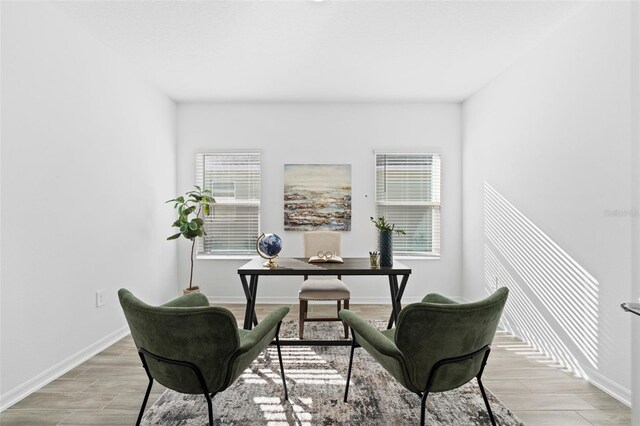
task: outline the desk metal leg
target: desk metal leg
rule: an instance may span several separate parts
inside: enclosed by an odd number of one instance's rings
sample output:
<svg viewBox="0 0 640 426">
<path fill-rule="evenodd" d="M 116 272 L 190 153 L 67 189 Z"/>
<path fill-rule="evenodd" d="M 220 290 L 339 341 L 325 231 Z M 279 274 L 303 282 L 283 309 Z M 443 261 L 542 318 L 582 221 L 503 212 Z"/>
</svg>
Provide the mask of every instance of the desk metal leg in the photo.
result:
<svg viewBox="0 0 640 426">
<path fill-rule="evenodd" d="M 390 283 L 390 287 L 395 288 L 395 297 L 393 289 L 391 290 L 392 296 L 392 305 L 395 310 L 392 310 L 392 314 L 390 316 L 387 328 L 388 329 L 392 328 L 397 319 L 397 315 L 399 314 L 402 309 L 401 300 L 406 287 L 408 281 L 409 275 L 403 275 L 399 290 L 398 287 L 397 276 L 393 275 L 394 276 L 389 276 Z"/>
<path fill-rule="evenodd" d="M 254 275 L 250 275 L 250 284 L 248 284 L 245 275 L 240 275 L 240 277 L 247 302 L 245 312 L 243 328 L 249 330 L 252 328 L 252 325 L 257 325 L 257 316 L 255 312 L 255 296 L 257 292 L 257 281 L 258 277 Z"/>
<path fill-rule="evenodd" d="M 254 327 L 258 324 L 257 315 L 255 310 L 255 306 L 257 301 L 257 288 L 258 278 L 259 278 L 257 275 L 252 278 L 255 278 L 253 285 L 255 289 L 253 290 L 252 291 L 252 311 L 253 315 L 252 316 L 252 321 Z"/>
<path fill-rule="evenodd" d="M 258 275 L 252 276 L 250 281 L 251 301 L 251 306 L 250 311 L 252 314 L 252 319 L 250 322 L 250 330 L 253 325 L 258 325 L 257 316 L 255 310 L 256 301 L 257 299 Z"/>
<path fill-rule="evenodd" d="M 409 275 L 403 275 L 399 291 L 397 297 L 398 305 L 400 309 L 402 309 L 401 302 L 409 277 Z"/>
<path fill-rule="evenodd" d="M 390 329 L 397 319 L 399 312 L 397 301 L 398 289 L 397 277 L 394 275 L 389 275 L 389 283 L 391 298 L 392 307 L 392 311 L 388 325 L 386 329 Z"/>
</svg>

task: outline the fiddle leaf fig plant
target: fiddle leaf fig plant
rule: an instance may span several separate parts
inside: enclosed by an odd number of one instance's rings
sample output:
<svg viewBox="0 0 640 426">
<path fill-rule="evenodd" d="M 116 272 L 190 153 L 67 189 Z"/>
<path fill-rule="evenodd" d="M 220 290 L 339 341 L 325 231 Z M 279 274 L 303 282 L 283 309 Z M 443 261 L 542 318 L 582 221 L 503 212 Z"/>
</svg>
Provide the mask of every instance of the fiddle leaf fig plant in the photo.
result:
<svg viewBox="0 0 640 426">
<path fill-rule="evenodd" d="M 193 290 L 192 285 L 195 246 L 197 238 L 206 235 L 204 228 L 204 219 L 200 217 L 201 213 L 205 216 L 209 215 L 212 205 L 216 202 L 212 195 L 211 190 L 202 188 L 198 186 L 194 186 L 195 190 L 189 191 L 182 195 L 168 201 L 165 203 L 174 203 L 174 207 L 178 213 L 178 218 L 171 226 L 178 228 L 178 232 L 168 237 L 167 240 L 174 240 L 182 236 L 192 242 L 190 261 L 191 261 L 190 267 L 189 290 Z"/>
</svg>

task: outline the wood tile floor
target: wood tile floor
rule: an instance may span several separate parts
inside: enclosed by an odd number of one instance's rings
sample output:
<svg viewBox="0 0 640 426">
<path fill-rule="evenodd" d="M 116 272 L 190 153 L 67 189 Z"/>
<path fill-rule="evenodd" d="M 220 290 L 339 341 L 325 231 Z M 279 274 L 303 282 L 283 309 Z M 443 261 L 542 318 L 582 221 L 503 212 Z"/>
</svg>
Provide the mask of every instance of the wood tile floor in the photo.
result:
<svg viewBox="0 0 640 426">
<path fill-rule="evenodd" d="M 631 421 L 631 409 L 583 380 L 575 378 L 523 343 L 504 332 L 498 332 L 494 341 L 491 354 L 484 376 L 484 384 L 527 425 L 629 425 Z M 147 379 L 130 336 L 126 337 L 92 358 L 0 414 L 0 425 L 130 425 L 134 424 L 147 384 Z M 367 319 L 388 319 L 390 309 L 389 305 L 352 305 L 350 309 Z M 328 305 L 310 305 L 310 315 L 332 315 L 335 309 Z M 157 382 L 153 388 L 148 407 L 165 391 Z M 240 321 L 244 314 L 244 305 L 226 305 Z M 275 305 L 258 305 L 256 310 L 259 318 L 274 309 Z M 287 319 L 297 321 L 298 307 L 293 305 Z"/>
</svg>

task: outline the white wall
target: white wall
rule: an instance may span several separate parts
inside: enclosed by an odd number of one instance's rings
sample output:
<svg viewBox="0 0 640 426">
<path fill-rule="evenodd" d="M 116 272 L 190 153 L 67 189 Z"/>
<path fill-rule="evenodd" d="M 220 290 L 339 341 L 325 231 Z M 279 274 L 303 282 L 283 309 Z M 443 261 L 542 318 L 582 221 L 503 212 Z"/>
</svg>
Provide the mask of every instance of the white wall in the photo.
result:
<svg viewBox="0 0 640 426">
<path fill-rule="evenodd" d="M 640 301 L 640 262 L 637 261 L 640 257 L 640 4 L 636 2 L 632 5 L 631 26 L 632 24 L 631 45 L 632 73 L 631 77 L 632 99 L 632 123 L 633 151 L 632 158 L 634 162 L 632 188 L 632 198 L 634 215 L 632 219 L 633 223 L 632 260 L 633 269 L 632 274 L 632 290 L 629 301 Z M 632 318 L 631 340 L 633 345 L 632 354 L 632 368 L 633 426 L 640 426 L 640 317 Z"/>
<path fill-rule="evenodd" d="M 465 297 L 478 298 L 497 285 L 508 285 L 512 290 L 505 320 L 505 325 L 628 403 L 630 399 L 630 315 L 623 313 L 619 306 L 631 294 L 631 221 L 630 217 L 631 169 L 630 35 L 630 3 L 596 3 L 588 5 L 569 21 L 490 84 L 463 104 L 463 273 Z"/>
<path fill-rule="evenodd" d="M 461 230 L 460 177 L 460 104 L 233 104 L 179 104 L 178 109 L 178 186 L 181 191 L 189 189 L 195 182 L 195 152 L 219 149 L 258 149 L 262 151 L 262 182 L 261 229 L 266 232 L 275 232 L 283 238 L 284 246 L 281 257 L 303 256 L 302 233 L 283 230 L 283 164 L 310 163 L 352 164 L 352 230 L 343 234 L 343 255 L 348 256 L 365 256 L 377 246 L 375 228 L 368 218 L 375 214 L 374 199 L 374 149 L 421 150 L 442 152 L 442 255 L 440 260 L 400 260 L 414 269 L 405 294 L 405 301 L 416 301 L 428 292 L 437 291 L 454 296 L 461 296 L 460 255 Z M 236 269 L 246 260 L 197 260 L 194 281 L 213 302 L 243 302 L 244 298 Z M 296 302 L 301 278 L 261 278 L 258 294 L 258 302 Z M 349 277 L 348 282 L 352 291 L 352 303 L 389 301 L 388 285 L 384 278 Z M 188 281 L 189 242 L 183 239 L 179 243 L 179 276 L 184 287 Z"/>
<path fill-rule="evenodd" d="M 49 3 L 2 3 L 2 151 L 1 230 L 2 236 L 1 363 L 0 404 L 3 408 L 47 382 L 128 331 L 117 298 L 117 288 L 128 287 L 153 304 L 176 296 L 176 248 L 163 240 L 173 215 L 162 209 L 164 201 L 175 189 L 175 103 L 134 75 L 117 56 L 81 30 Z M 95 305 L 95 292 L 104 289 L 106 305 L 98 309 Z"/>
</svg>

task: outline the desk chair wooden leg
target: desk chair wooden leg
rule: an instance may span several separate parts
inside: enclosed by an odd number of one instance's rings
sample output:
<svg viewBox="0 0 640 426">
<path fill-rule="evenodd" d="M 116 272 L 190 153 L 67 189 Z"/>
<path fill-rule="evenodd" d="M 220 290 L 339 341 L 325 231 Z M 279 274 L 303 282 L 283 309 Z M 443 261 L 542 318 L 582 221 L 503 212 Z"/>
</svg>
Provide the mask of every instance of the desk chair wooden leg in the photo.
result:
<svg viewBox="0 0 640 426">
<path fill-rule="evenodd" d="M 304 330 L 304 324 L 307 317 L 308 300 L 302 300 L 301 298 L 299 305 L 299 339 L 303 340 Z"/>
<path fill-rule="evenodd" d="M 343 321 L 344 331 L 345 335 L 345 339 L 348 339 L 349 337 L 349 328 L 346 322 Z M 349 310 L 349 299 L 345 299 L 344 302 L 344 308 L 345 310 Z"/>
</svg>

